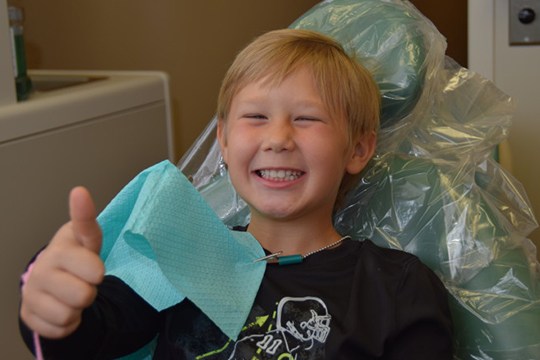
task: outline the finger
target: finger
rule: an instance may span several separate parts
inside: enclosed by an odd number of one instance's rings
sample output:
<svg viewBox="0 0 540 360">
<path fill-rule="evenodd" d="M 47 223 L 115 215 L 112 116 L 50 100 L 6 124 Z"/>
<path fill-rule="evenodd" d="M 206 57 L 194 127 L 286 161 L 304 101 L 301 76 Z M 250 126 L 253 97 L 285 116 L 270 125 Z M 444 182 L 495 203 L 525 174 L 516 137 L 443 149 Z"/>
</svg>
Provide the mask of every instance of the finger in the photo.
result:
<svg viewBox="0 0 540 360">
<path fill-rule="evenodd" d="M 22 319 L 26 325 L 42 337 L 52 339 L 60 339 L 65 337 L 69 335 L 75 331 L 78 327 L 80 323 L 80 319 L 76 322 L 74 322 L 68 326 L 60 326 L 54 325 L 36 316 L 32 316 L 27 320 Z"/>
<path fill-rule="evenodd" d="M 84 309 L 92 304 L 97 294 L 97 290 L 96 286 L 80 279 L 77 275 L 62 271 L 56 271 L 47 278 L 47 285 L 41 289 L 41 292 L 48 294 L 67 306 L 74 309 Z"/>
<path fill-rule="evenodd" d="M 75 237 L 85 248 L 89 249 L 97 254 L 99 254 L 101 246 L 101 241 L 102 237 L 100 228 L 96 220 L 96 211 L 94 203 L 89 192 L 83 187 L 76 187 L 71 191 L 69 204 L 71 221 Z"/>
<path fill-rule="evenodd" d="M 79 326 L 81 318 L 81 310 L 73 310 L 55 299 L 45 294 L 43 294 L 28 303 L 23 303 L 20 310 L 21 318 L 28 327 L 43 337 L 52 338 L 61 338 L 66 336 L 73 332 Z"/>
<path fill-rule="evenodd" d="M 31 317 L 40 319 L 43 321 L 55 326 L 61 327 L 65 326 L 68 327 L 72 322 L 77 322 L 82 310 L 77 308 L 72 308 L 63 303 L 53 296 L 45 293 L 41 293 L 40 296 L 33 299 L 28 299 L 25 305 L 29 311 Z"/>
<path fill-rule="evenodd" d="M 71 249 L 69 254 L 64 254 L 58 261 L 59 268 L 64 270 L 68 273 L 73 275 L 82 280 L 92 285 L 97 285 L 101 283 L 103 279 L 105 271 L 105 267 L 100 257 L 96 254 L 84 248 L 78 248 L 76 249 Z"/>
<path fill-rule="evenodd" d="M 56 289 L 55 285 L 62 285 L 53 283 L 51 285 L 51 281 L 57 273 L 63 272 L 70 274 L 83 281 L 92 285 L 96 285 L 102 282 L 104 276 L 105 270 L 104 264 L 99 255 L 88 249 L 82 246 L 49 246 L 40 256 L 40 261 L 35 263 L 34 271 L 30 275 L 28 283 L 34 285 L 40 289 L 44 289 L 49 288 Z"/>
</svg>

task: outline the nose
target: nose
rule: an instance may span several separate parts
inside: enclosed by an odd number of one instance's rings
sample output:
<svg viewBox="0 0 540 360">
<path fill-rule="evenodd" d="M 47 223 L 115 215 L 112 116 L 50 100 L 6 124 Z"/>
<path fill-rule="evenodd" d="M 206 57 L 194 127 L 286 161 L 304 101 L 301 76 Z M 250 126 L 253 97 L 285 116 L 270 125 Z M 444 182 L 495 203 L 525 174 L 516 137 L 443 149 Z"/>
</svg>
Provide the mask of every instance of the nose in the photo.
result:
<svg viewBox="0 0 540 360">
<path fill-rule="evenodd" d="M 294 148 L 294 134 L 295 130 L 293 124 L 289 120 L 280 120 L 270 121 L 269 126 L 266 128 L 265 135 L 264 149 L 276 152 L 289 151 Z"/>
</svg>

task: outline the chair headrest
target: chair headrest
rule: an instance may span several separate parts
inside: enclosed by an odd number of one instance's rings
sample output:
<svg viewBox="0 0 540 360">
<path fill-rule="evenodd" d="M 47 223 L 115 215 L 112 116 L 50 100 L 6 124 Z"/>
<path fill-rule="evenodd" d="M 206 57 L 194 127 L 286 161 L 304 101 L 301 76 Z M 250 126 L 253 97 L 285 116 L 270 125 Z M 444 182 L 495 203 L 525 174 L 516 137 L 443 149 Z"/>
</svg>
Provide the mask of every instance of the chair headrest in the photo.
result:
<svg viewBox="0 0 540 360">
<path fill-rule="evenodd" d="M 408 3 L 377 0 L 336 0 L 320 2 L 294 22 L 290 27 L 313 30 L 323 33 L 341 43 L 345 49 L 371 71 L 380 89 L 382 97 L 381 129 L 393 125 L 408 115 L 415 106 L 421 94 L 428 64 L 427 55 L 432 34 L 440 35 L 430 22 L 416 11 L 410 11 Z"/>
</svg>

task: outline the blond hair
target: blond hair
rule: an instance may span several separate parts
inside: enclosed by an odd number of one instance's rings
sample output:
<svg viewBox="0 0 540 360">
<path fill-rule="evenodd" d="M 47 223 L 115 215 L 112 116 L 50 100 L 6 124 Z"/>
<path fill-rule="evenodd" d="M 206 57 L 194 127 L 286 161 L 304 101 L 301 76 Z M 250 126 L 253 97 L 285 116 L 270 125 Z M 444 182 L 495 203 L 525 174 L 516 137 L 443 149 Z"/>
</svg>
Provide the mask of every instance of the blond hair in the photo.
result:
<svg viewBox="0 0 540 360">
<path fill-rule="evenodd" d="M 351 143 L 360 135 L 377 131 L 379 126 L 380 98 L 379 90 L 369 71 L 348 55 L 340 44 L 329 37 L 313 31 L 297 29 L 284 29 L 268 32 L 258 37 L 238 54 L 225 76 L 218 96 L 217 115 L 222 120 L 226 120 L 234 96 L 246 85 L 267 77 L 272 85 L 277 85 L 292 73 L 302 67 L 307 67 L 311 72 L 318 90 L 325 105 L 330 112 L 347 120 L 349 142 Z"/>
</svg>

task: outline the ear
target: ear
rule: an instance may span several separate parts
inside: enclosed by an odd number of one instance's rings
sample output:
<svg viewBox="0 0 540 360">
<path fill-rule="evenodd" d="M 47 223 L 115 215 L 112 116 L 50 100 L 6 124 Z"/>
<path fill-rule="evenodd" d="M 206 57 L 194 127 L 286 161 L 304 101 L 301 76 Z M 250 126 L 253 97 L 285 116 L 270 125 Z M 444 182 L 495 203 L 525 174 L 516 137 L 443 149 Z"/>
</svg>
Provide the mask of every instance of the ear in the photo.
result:
<svg viewBox="0 0 540 360">
<path fill-rule="evenodd" d="M 348 173 L 352 175 L 360 173 L 365 167 L 372 157 L 374 153 L 376 146 L 376 135 L 375 131 L 359 136 L 353 144 L 352 151 L 348 162 L 345 169 Z"/>
<path fill-rule="evenodd" d="M 226 129 L 226 125 L 223 119 L 219 118 L 217 124 L 217 139 L 220 146 L 221 153 L 224 161 L 227 163 L 227 146 Z"/>
</svg>

